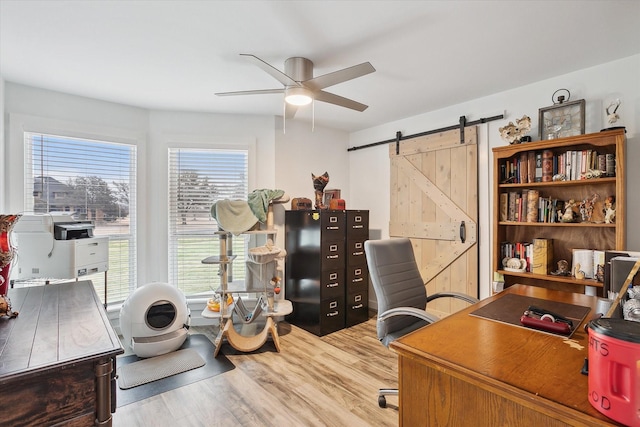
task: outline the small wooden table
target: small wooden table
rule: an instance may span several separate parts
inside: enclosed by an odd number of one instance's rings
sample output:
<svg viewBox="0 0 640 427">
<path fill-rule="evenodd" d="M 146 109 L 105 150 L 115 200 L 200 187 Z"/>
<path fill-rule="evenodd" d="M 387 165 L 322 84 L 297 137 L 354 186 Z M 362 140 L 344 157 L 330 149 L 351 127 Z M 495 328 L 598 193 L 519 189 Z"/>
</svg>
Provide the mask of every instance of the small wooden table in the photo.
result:
<svg viewBox="0 0 640 427">
<path fill-rule="evenodd" d="M 0 404 L 3 409 L 0 418 L 0 425 L 20 426 L 25 425 L 110 426 L 115 409 L 114 376 L 115 356 L 124 352 L 117 335 L 110 324 L 103 306 L 96 293 L 91 281 L 80 281 L 60 284 L 10 289 L 9 294 L 13 310 L 20 312 L 16 318 L 0 317 Z"/>
<path fill-rule="evenodd" d="M 588 401 L 588 378 L 580 372 L 588 353 L 588 336 L 583 327 L 594 315 L 597 298 L 584 295 L 522 285 L 513 285 L 501 293 L 484 300 L 442 320 L 412 333 L 394 342 L 390 346 L 399 356 L 399 373 L 400 425 L 411 426 L 546 426 L 605 426 L 618 425 L 595 410 Z M 472 312 L 508 294 L 522 295 L 592 308 L 570 340 L 544 333 L 471 315 Z"/>
</svg>

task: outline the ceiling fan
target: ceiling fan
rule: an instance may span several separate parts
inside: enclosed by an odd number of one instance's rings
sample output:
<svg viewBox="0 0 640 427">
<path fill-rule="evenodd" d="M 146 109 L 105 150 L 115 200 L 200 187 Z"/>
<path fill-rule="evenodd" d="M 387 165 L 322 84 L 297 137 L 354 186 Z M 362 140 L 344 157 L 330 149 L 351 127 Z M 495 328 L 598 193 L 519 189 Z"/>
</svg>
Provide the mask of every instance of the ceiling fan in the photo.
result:
<svg viewBox="0 0 640 427">
<path fill-rule="evenodd" d="M 246 57 L 285 86 L 283 88 L 228 92 L 216 93 L 217 96 L 225 96 L 285 93 L 285 118 L 290 119 L 294 117 L 299 107 L 310 103 L 314 100 L 329 103 L 361 112 L 365 110 L 368 106 L 350 99 L 324 91 L 323 89 L 374 72 L 375 68 L 367 62 L 313 78 L 313 62 L 306 58 L 300 57 L 290 57 L 285 62 L 285 72 L 281 71 L 252 54 L 240 54 Z"/>
</svg>

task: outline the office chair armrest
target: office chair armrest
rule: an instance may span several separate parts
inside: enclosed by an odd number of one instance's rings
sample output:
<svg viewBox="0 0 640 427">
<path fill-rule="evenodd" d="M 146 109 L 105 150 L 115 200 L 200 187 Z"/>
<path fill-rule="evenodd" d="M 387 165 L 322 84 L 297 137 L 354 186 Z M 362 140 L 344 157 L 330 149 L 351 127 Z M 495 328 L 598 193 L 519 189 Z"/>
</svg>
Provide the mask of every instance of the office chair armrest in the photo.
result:
<svg viewBox="0 0 640 427">
<path fill-rule="evenodd" d="M 420 319 L 425 321 L 429 323 L 433 323 L 441 319 L 426 312 L 425 310 L 412 307 L 398 307 L 387 310 L 378 316 L 378 321 L 383 321 L 391 317 L 396 316 L 412 316 Z"/>
<path fill-rule="evenodd" d="M 454 292 L 440 292 L 431 295 L 427 297 L 427 303 L 435 299 L 445 297 L 450 297 L 463 300 L 471 304 L 474 304 L 480 301 L 478 299 L 462 293 Z"/>
</svg>

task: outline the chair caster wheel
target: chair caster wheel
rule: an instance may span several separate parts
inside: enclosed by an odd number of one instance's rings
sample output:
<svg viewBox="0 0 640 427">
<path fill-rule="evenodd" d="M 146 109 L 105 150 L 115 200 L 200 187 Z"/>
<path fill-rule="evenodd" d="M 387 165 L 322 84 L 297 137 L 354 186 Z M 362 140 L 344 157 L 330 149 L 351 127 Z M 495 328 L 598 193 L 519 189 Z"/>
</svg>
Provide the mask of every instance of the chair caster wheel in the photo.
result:
<svg viewBox="0 0 640 427">
<path fill-rule="evenodd" d="M 385 396 L 379 396 L 378 399 L 378 404 L 380 408 L 386 408 L 386 400 Z"/>
</svg>

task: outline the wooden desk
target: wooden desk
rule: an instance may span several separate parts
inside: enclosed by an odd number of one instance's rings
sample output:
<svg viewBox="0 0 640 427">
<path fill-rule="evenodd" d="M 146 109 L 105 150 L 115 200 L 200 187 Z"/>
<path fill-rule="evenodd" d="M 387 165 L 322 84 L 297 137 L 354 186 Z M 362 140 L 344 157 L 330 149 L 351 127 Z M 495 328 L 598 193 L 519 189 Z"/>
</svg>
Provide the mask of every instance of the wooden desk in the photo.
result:
<svg viewBox="0 0 640 427">
<path fill-rule="evenodd" d="M 589 296 L 515 284 L 501 293 L 393 342 L 390 346 L 399 356 L 400 425 L 411 426 L 568 426 L 595 426 L 618 425 L 595 410 L 588 401 L 588 377 L 579 373 L 588 354 L 588 336 L 582 326 L 594 316 L 597 298 Z M 571 345 L 564 338 L 470 315 L 476 309 L 511 293 L 591 307 L 591 311 L 573 335 Z"/>
<path fill-rule="evenodd" d="M 20 312 L 17 318 L 0 318 L 0 404 L 3 409 L 0 415 L 0 425 L 20 426 L 25 425 L 110 426 L 112 421 L 111 413 L 115 410 L 115 396 L 112 392 L 115 356 L 124 352 L 117 335 L 110 324 L 103 306 L 96 293 L 90 280 L 60 284 L 10 289 L 9 294 L 13 309 Z"/>
</svg>

